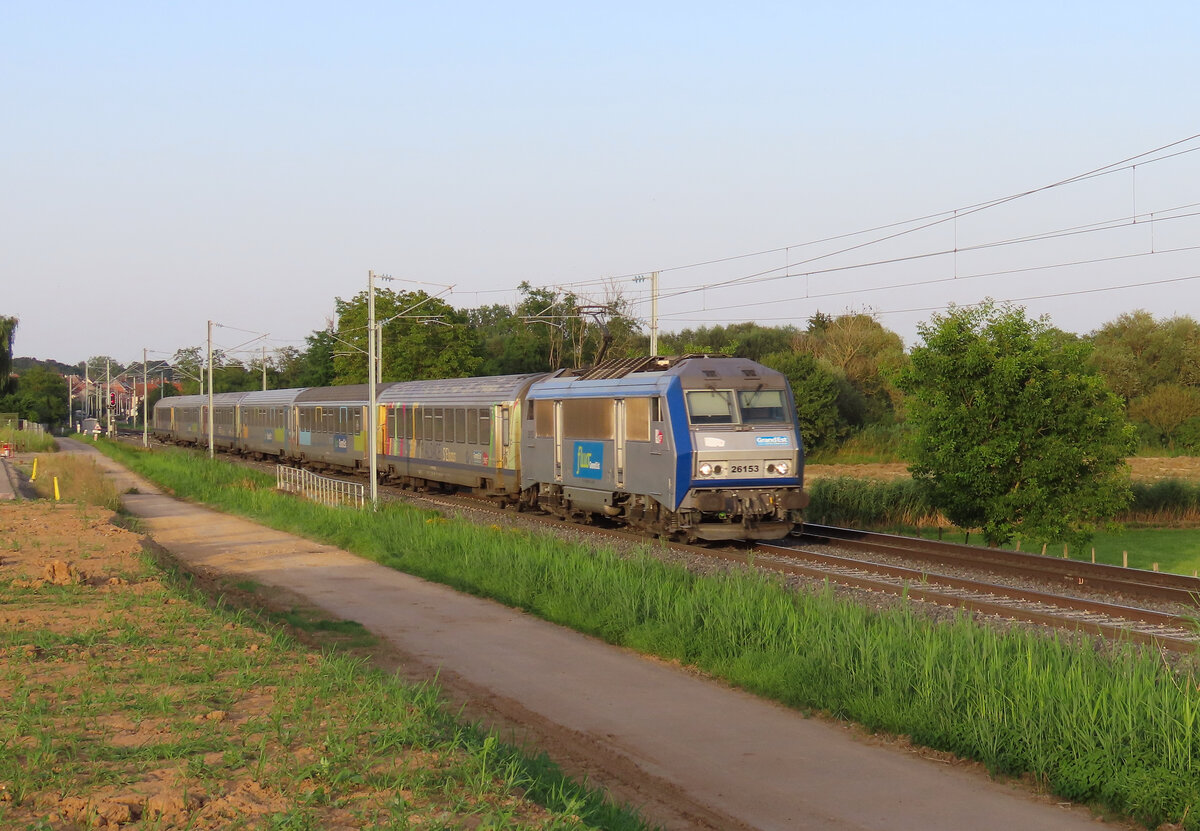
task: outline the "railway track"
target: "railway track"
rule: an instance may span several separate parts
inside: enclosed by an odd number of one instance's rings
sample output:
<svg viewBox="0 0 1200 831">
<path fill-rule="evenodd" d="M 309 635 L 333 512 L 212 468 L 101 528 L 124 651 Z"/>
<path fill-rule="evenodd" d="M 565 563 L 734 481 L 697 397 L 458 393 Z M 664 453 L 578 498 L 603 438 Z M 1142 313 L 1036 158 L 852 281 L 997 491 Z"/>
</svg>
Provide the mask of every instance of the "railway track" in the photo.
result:
<svg viewBox="0 0 1200 831">
<path fill-rule="evenodd" d="M 1036 555 L 1004 556 L 1013 552 L 944 543 L 935 543 L 909 538 L 819 526 L 807 527 L 797 542 L 854 540 L 857 551 L 897 558 L 926 559 L 980 575 L 967 577 L 808 549 L 759 543 L 747 549 L 662 543 L 671 550 L 760 569 L 972 612 L 1035 625 L 1085 633 L 1116 641 L 1122 640 L 1188 654 L 1200 648 L 1200 579 L 1177 575 L 1066 561 Z M 1119 598 L 1139 597 L 1177 606 L 1179 610 L 1167 611 L 1058 591 L 1053 589 L 1085 589 Z M 426 503 L 452 509 L 464 507 L 469 497 L 404 493 Z M 571 525 L 572 530 L 642 542 L 646 537 L 618 529 Z M 997 571 L 1045 585 L 1045 590 L 992 582 L 986 576 Z M 528 513 L 526 521 L 561 528 L 565 523 L 552 517 Z M 509 513 L 493 506 L 487 506 L 497 513 Z"/>
<path fill-rule="evenodd" d="M 1095 598 L 1048 592 L 975 578 L 938 573 L 927 569 L 891 565 L 823 552 L 760 544 L 755 547 L 755 565 L 864 590 L 872 591 L 1037 625 L 1087 633 L 1118 641 L 1125 640 L 1180 652 L 1196 652 L 1200 638 L 1195 615 L 1115 603 Z M 1136 573 L 1130 577 L 1135 585 L 1138 579 Z M 902 547 L 886 553 L 904 552 Z"/>
</svg>

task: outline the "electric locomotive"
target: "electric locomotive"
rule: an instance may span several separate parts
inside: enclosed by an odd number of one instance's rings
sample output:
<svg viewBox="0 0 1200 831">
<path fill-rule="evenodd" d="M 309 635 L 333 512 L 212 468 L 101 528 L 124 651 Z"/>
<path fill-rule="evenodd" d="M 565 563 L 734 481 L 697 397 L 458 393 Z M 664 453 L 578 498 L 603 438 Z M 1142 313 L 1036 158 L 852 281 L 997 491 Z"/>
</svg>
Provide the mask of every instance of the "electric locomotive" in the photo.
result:
<svg viewBox="0 0 1200 831">
<path fill-rule="evenodd" d="M 653 357 L 611 361 L 587 370 L 562 370 L 532 384 L 527 395 L 523 440 L 522 487 L 526 502 L 566 518 L 580 519 L 598 513 L 657 534 L 688 540 L 780 539 L 795 527 L 808 500 L 803 490 L 803 449 L 786 376 L 750 360 L 720 356 L 692 355 L 678 358 Z"/>
</svg>

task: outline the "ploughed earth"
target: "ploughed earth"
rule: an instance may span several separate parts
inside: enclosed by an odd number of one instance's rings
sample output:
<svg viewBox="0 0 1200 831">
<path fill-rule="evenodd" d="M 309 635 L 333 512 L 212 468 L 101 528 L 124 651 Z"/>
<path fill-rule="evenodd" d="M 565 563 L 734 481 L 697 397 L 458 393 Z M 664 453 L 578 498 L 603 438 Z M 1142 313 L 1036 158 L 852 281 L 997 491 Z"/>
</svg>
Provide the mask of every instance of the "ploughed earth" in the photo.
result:
<svg viewBox="0 0 1200 831">
<path fill-rule="evenodd" d="M 381 823 L 381 827 L 582 827 L 511 791 L 479 784 L 492 777 L 474 770 L 454 748 L 399 741 L 383 758 L 376 747 L 367 748 L 374 761 L 360 781 L 337 783 L 339 798 L 330 798 L 339 769 L 336 754 L 357 749 L 335 746 L 338 720 L 355 718 L 318 701 L 305 711 L 298 703 L 327 670 L 321 653 L 209 612 L 202 597 L 180 589 L 143 552 L 143 537 L 115 525 L 109 509 L 42 500 L 0 502 L 0 730 L 0 828 L 91 829 L 359 828 Z M 315 720 L 314 741 L 297 740 L 302 722 Z M 296 678 L 295 687 L 276 681 L 266 664 L 280 664 L 277 676 Z M 317 826 L 305 823 L 317 805 Z M 362 656 L 379 647 L 367 643 Z"/>
</svg>

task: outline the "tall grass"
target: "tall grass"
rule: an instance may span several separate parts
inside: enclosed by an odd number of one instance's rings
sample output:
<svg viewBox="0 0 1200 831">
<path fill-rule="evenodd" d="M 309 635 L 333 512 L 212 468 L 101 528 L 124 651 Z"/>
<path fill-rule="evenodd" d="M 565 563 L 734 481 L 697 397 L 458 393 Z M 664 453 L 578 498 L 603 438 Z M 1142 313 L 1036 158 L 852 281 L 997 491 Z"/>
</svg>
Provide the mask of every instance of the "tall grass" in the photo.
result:
<svg viewBox="0 0 1200 831">
<path fill-rule="evenodd" d="M 170 454 L 151 455 L 124 448 L 113 451 L 128 465 L 185 495 L 347 548 L 385 564 L 477 594 L 488 596 L 610 641 L 692 665 L 794 707 L 818 709 L 886 732 L 909 735 L 917 743 L 980 761 L 996 773 L 1032 776 L 1053 792 L 1077 801 L 1097 803 L 1153 825 L 1167 820 L 1200 830 L 1200 729 L 1200 686 L 1192 674 L 1178 674 L 1153 654 L 1124 647 L 1109 653 L 1022 631 L 999 633 L 962 618 L 939 625 L 905 608 L 880 613 L 837 599 L 830 592 L 798 593 L 751 571 L 704 578 L 649 556 L 625 557 L 569 545 L 548 536 L 455 523 L 405 506 L 387 506 L 378 513 L 320 508 L 272 493 L 270 483 L 224 463 Z"/>
<path fill-rule="evenodd" d="M 58 484 L 59 498 L 63 501 L 103 506 L 115 512 L 121 510 L 120 496 L 111 481 L 92 459 L 78 454 L 53 453 L 37 455 L 37 475 L 32 484 L 41 498 L 53 498 L 55 480 Z M 33 473 L 31 464 L 29 474 Z"/>
<path fill-rule="evenodd" d="M 11 428 L 0 428 L 0 444 L 6 443 L 10 445 L 14 452 L 30 452 L 49 453 L 57 450 L 57 445 L 52 435 L 30 430 L 19 430 Z"/>
<path fill-rule="evenodd" d="M 937 512 L 929 503 L 914 480 L 910 479 L 880 481 L 846 477 L 831 477 L 813 480 L 808 486 L 811 502 L 805 513 L 806 518 L 816 523 L 868 528 L 934 525 L 939 524 Z"/>
<path fill-rule="evenodd" d="M 1132 522 L 1163 524 L 1200 521 L 1200 484 L 1177 479 L 1166 479 L 1149 483 L 1133 482 L 1133 503 L 1123 519 Z"/>
<path fill-rule="evenodd" d="M 816 464 L 846 464 L 895 463 L 907 461 L 905 457 L 905 444 L 908 437 L 907 428 L 901 424 L 874 424 L 852 434 L 832 449 L 817 449 L 808 454 L 808 462 Z"/>
</svg>

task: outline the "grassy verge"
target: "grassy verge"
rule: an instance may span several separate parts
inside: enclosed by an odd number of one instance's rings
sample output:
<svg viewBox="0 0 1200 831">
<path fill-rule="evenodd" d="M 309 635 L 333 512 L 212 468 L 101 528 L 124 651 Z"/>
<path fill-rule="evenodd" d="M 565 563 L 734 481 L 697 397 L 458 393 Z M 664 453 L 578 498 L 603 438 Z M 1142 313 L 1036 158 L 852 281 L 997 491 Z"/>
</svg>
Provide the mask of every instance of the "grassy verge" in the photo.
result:
<svg viewBox="0 0 1200 831">
<path fill-rule="evenodd" d="M 1058 795 L 1103 806 L 1153 825 L 1167 820 L 1200 830 L 1200 688 L 1192 674 L 1166 666 L 1157 656 L 1132 649 L 1101 652 L 1018 630 L 1001 634 L 963 619 L 941 626 L 903 608 L 878 614 L 825 594 L 796 593 L 773 580 L 749 573 L 704 578 L 646 556 L 628 558 L 565 544 L 547 536 L 447 522 L 436 514 L 393 505 L 377 513 L 319 509 L 273 492 L 270 481 L 218 460 L 105 446 L 125 464 L 185 496 L 354 551 L 400 569 L 499 600 L 608 640 L 692 665 L 795 707 L 817 709 L 981 762 L 997 773 L 1030 776 Z"/>
<path fill-rule="evenodd" d="M 316 652 L 298 643 L 279 623 L 350 646 L 364 645 L 371 636 L 353 622 L 327 620 L 306 612 L 259 616 L 224 606 L 143 554 L 135 536 L 112 526 L 110 511 L 87 504 L 40 501 L 0 505 L 4 567 L 0 572 L 0 694 L 6 717 L 0 721 L 0 828 L 117 827 L 214 829 L 241 828 L 644 828 L 634 814 L 563 777 L 546 758 L 529 756 L 445 712 L 435 686 L 403 684 L 343 651 Z M 43 563 L 69 558 L 79 569 L 59 586 L 40 576 Z M 93 481 L 80 470 L 73 483 Z"/>
</svg>

